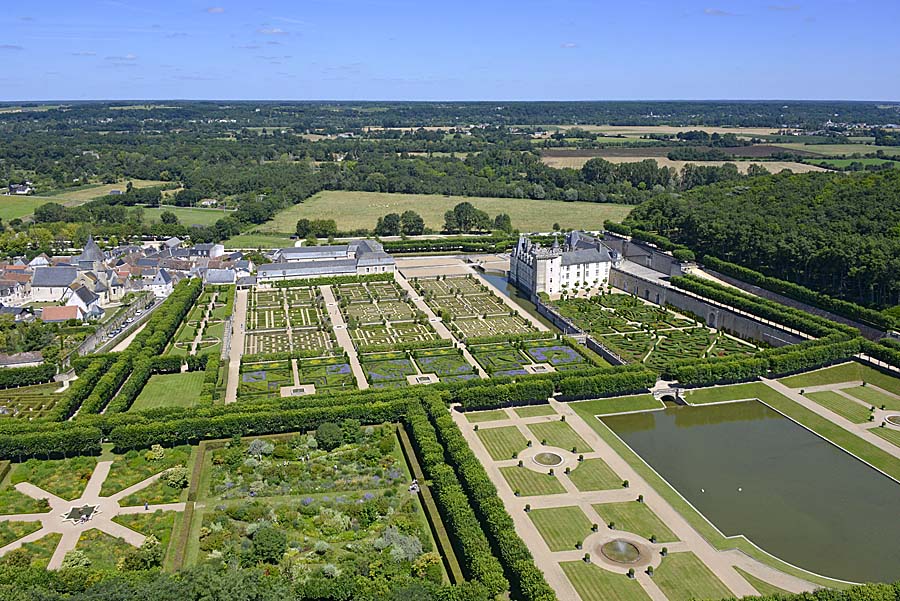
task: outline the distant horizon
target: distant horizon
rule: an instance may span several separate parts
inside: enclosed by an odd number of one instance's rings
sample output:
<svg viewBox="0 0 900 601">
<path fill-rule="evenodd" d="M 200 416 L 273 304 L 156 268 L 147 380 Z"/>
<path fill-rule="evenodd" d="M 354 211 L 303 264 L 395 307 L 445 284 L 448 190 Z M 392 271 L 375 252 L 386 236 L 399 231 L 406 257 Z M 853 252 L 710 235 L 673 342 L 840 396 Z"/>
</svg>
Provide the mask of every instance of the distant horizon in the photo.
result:
<svg viewBox="0 0 900 601">
<path fill-rule="evenodd" d="M 267 98 L 160 98 L 101 98 L 79 99 L 64 98 L 0 100 L 0 105 L 67 103 L 78 103 L 82 104 L 97 103 L 182 102 L 204 102 L 269 103 L 279 102 L 296 103 L 453 103 L 468 104 L 501 102 L 514 103 L 700 103 L 782 103 L 875 103 L 900 104 L 900 99 L 841 99 L 835 98 L 823 99 L 801 98 L 670 98 L 664 99 L 644 98 L 600 99 L 505 99 L 499 98 L 465 99 L 440 98 L 430 99 L 360 98 L 361 99 L 343 98 Z"/>
<path fill-rule="evenodd" d="M 900 3 L 887 0 L 677 0 L 637 0 L 628 4 L 587 0 L 522 0 L 513 6 L 501 0 L 461 0 L 451 5 L 403 0 L 310 0 L 302 5 L 286 0 L 260 0 L 250 3 L 233 0 L 85 0 L 77 3 L 49 0 L 38 6 L 9 0 L 1 17 L 0 61 L 8 67 L 0 75 L 0 101 L 25 102 L 47 99 L 131 101 L 153 99 L 232 100 L 254 98 L 364 101 L 478 101 L 491 98 L 499 102 L 592 99 L 611 101 L 720 98 L 733 100 L 798 98 L 826 101 L 848 95 L 867 103 L 900 97 L 900 41 L 889 33 L 890 23 L 900 23 Z"/>
</svg>

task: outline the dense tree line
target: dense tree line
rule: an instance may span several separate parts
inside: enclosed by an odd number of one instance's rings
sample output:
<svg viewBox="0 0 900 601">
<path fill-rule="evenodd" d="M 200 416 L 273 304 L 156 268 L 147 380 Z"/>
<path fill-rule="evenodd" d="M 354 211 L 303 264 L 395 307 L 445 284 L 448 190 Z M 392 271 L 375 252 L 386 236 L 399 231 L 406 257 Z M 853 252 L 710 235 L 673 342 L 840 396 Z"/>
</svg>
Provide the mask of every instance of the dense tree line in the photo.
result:
<svg viewBox="0 0 900 601">
<path fill-rule="evenodd" d="M 682 195 L 657 195 L 634 210 L 627 222 L 648 230 L 652 230 L 704 254 L 709 255 L 840 298 L 869 306 L 882 307 L 900 304 L 900 174 L 899 170 L 886 170 L 878 173 L 843 175 L 819 173 L 797 175 L 781 174 L 735 182 L 727 182 L 696 189 Z"/>
</svg>

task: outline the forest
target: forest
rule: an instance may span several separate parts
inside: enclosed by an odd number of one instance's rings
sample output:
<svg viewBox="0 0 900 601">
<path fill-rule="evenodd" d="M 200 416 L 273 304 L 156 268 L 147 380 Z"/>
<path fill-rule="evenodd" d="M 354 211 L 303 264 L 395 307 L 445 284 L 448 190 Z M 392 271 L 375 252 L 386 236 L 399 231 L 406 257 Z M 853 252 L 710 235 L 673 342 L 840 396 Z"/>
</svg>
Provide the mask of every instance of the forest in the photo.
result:
<svg viewBox="0 0 900 601">
<path fill-rule="evenodd" d="M 766 275 L 790 281 L 836 297 L 877 308 L 900 304 L 900 171 L 885 170 L 880 172 L 842 175 L 824 173 L 784 174 L 757 177 L 738 182 L 724 182 L 691 190 L 679 195 L 657 195 L 632 211 L 627 223 L 662 235 L 695 251 L 759 271 Z"/>
</svg>

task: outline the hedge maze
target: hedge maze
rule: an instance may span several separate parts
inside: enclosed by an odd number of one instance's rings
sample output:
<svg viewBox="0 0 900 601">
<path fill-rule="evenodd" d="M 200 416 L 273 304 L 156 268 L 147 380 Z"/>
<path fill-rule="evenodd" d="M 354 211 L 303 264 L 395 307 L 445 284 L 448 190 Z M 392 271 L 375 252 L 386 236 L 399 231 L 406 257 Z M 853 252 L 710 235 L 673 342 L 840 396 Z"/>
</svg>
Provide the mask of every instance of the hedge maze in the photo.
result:
<svg viewBox="0 0 900 601">
<path fill-rule="evenodd" d="M 16 388 L 0 390 L 0 418 L 5 417 L 32 419 L 43 417 L 50 414 L 61 394 L 54 392 L 60 388 L 56 382 Z"/>
<path fill-rule="evenodd" d="M 714 330 L 662 307 L 649 304 L 631 295 L 619 293 L 607 293 L 588 298 L 564 298 L 553 303 L 560 314 L 571 321 L 625 361 L 631 363 L 644 363 L 655 369 L 662 369 L 672 361 L 694 358 L 714 358 L 751 356 L 759 350 L 756 345 Z"/>
</svg>

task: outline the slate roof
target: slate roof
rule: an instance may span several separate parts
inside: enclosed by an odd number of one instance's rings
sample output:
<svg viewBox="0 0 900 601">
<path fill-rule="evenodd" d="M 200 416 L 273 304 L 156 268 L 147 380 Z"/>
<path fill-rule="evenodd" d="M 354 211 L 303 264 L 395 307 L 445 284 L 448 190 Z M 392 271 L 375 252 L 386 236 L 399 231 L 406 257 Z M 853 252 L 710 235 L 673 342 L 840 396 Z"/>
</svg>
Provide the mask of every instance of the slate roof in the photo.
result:
<svg viewBox="0 0 900 601">
<path fill-rule="evenodd" d="M 89 236 L 82 252 L 78 259 L 79 261 L 104 262 L 106 258 L 103 252 L 90 235 Z"/>
<path fill-rule="evenodd" d="M 230 269 L 207 269 L 205 277 L 205 281 L 210 284 L 235 284 L 235 272 Z"/>
<path fill-rule="evenodd" d="M 73 291 L 76 296 L 87 306 L 95 302 L 99 299 L 99 296 L 85 286 L 80 286 Z"/>
<path fill-rule="evenodd" d="M 55 267 L 36 267 L 32 279 L 32 287 L 67 287 L 77 278 L 77 268 L 69 266 L 57 266 Z"/>
<path fill-rule="evenodd" d="M 276 263 L 263 265 L 258 268 L 257 273 L 258 278 L 275 277 L 283 277 L 287 278 L 309 276 L 313 275 L 356 274 L 356 261 L 352 259 L 332 260 Z"/>
</svg>

